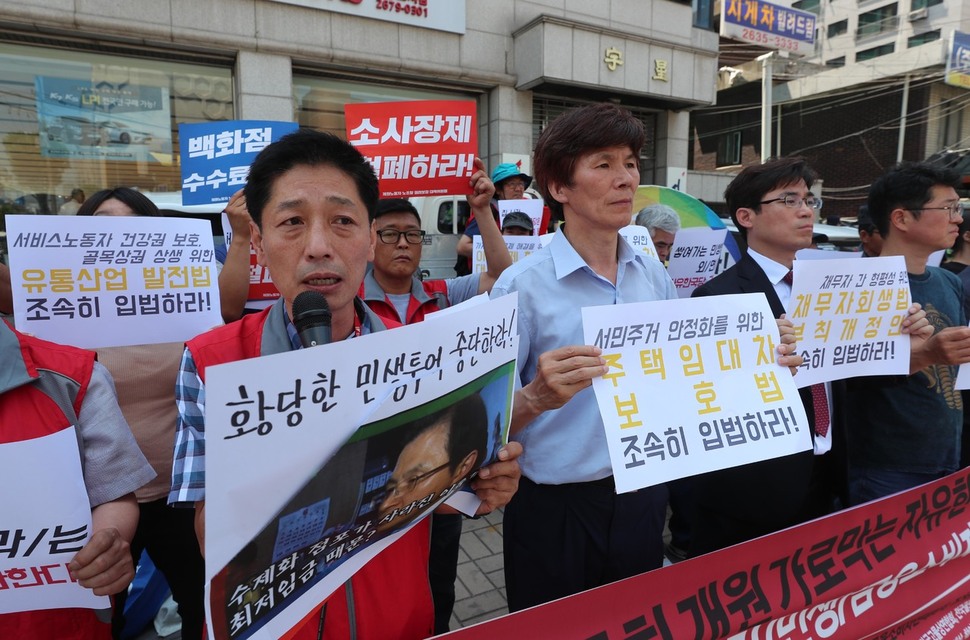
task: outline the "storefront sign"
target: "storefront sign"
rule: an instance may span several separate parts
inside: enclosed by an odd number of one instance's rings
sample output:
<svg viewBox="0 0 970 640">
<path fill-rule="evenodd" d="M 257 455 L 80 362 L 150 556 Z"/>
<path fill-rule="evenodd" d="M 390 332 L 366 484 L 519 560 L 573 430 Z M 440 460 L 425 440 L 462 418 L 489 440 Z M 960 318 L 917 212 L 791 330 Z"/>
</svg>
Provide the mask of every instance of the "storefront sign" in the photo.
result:
<svg viewBox="0 0 970 640">
<path fill-rule="evenodd" d="M 367 18 L 462 34 L 465 34 L 465 3 L 453 0 L 275 0 L 279 2 Z"/>
<path fill-rule="evenodd" d="M 726 0 L 722 14 L 720 32 L 721 36 L 762 46 L 771 49 L 805 55 L 814 55 L 815 46 L 816 14 L 758 0 Z"/>
</svg>

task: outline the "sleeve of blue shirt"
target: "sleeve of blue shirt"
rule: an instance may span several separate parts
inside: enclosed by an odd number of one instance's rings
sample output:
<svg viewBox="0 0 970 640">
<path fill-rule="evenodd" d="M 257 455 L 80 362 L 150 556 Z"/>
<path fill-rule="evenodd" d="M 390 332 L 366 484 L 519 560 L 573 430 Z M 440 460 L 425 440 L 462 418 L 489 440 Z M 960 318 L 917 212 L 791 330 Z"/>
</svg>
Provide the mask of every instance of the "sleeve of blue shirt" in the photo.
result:
<svg viewBox="0 0 970 640">
<path fill-rule="evenodd" d="M 198 374 L 196 366 L 189 350 L 185 348 L 180 366 L 175 392 L 179 416 L 177 426 L 172 476 L 172 486 L 168 499 L 169 504 L 177 506 L 192 506 L 197 502 L 205 499 L 205 444 L 204 435 L 205 388 Z"/>
</svg>

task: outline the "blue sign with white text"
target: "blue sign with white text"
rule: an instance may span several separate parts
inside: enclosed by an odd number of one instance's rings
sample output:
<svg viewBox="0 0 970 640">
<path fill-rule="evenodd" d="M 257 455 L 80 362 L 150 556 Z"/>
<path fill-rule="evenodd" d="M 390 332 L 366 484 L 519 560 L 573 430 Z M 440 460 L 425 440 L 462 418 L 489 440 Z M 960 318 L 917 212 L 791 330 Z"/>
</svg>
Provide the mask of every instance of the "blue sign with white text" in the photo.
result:
<svg viewBox="0 0 970 640">
<path fill-rule="evenodd" d="M 232 194 L 245 185 L 250 165 L 260 151 L 274 141 L 298 129 L 299 125 L 293 122 L 241 120 L 179 125 L 179 130 L 182 176 L 182 203 L 186 205 L 228 202 Z"/>
</svg>

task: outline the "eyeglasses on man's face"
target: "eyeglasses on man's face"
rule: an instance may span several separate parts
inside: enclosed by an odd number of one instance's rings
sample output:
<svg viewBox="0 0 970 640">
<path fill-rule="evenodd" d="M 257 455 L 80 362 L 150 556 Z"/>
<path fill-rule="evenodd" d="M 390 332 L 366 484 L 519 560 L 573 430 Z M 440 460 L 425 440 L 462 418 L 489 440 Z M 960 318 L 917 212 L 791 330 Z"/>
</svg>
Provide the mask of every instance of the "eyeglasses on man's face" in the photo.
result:
<svg viewBox="0 0 970 640">
<path fill-rule="evenodd" d="M 386 244 L 394 244 L 398 243 L 401 236 L 403 235 L 409 244 L 421 244 L 426 233 L 424 230 L 418 230 L 414 229 L 405 231 L 401 231 L 393 229 L 383 229 L 376 232 L 381 241 Z"/>
<path fill-rule="evenodd" d="M 449 467 L 450 462 L 446 462 L 440 466 L 418 475 L 398 481 L 391 480 L 385 485 L 385 490 L 388 496 L 395 494 L 400 495 L 408 494 L 415 490 L 419 483 L 432 476 Z"/>
<path fill-rule="evenodd" d="M 822 198 L 811 195 L 804 198 L 791 194 L 787 194 L 783 196 L 759 202 L 759 204 L 769 204 L 777 202 L 782 202 L 787 208 L 800 208 L 803 204 L 816 211 L 822 209 Z"/>
<path fill-rule="evenodd" d="M 956 218 L 962 218 L 965 211 L 966 207 L 963 203 L 957 202 L 946 206 L 930 207 L 923 207 L 910 209 L 910 211 L 924 211 L 931 210 L 929 211 L 937 210 L 946 211 L 949 216 Z"/>
</svg>

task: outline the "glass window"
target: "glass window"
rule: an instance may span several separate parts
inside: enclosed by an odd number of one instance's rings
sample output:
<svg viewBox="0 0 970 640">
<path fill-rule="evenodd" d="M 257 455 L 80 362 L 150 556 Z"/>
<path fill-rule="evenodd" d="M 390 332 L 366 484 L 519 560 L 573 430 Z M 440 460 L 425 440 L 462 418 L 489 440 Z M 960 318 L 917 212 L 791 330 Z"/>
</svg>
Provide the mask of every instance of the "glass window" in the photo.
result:
<svg viewBox="0 0 970 640">
<path fill-rule="evenodd" d="M 941 31 L 938 29 L 936 30 L 916 35 L 908 38 L 907 43 L 907 48 L 918 46 L 923 44 L 940 40 L 941 36 Z"/>
<path fill-rule="evenodd" d="M 797 0 L 791 4 L 792 8 L 815 13 L 820 14 L 820 0 Z"/>
<path fill-rule="evenodd" d="M 836 68 L 845 66 L 846 62 L 845 56 L 839 56 L 841 57 L 834 58 L 827 61 L 825 63 L 826 66 Z"/>
<path fill-rule="evenodd" d="M 724 134 L 719 137 L 716 158 L 716 164 L 720 167 L 740 164 L 742 147 L 741 144 L 741 131 L 735 131 Z"/>
<path fill-rule="evenodd" d="M 856 36 L 858 38 L 877 35 L 889 31 L 895 31 L 898 25 L 897 12 L 897 4 L 893 3 L 858 15 L 858 25 Z"/>
<path fill-rule="evenodd" d="M 848 29 L 848 19 L 844 19 L 837 22 L 833 23 L 828 26 L 827 32 L 827 36 L 830 38 L 847 33 Z"/>
<path fill-rule="evenodd" d="M 327 131 L 345 140 L 346 136 L 344 105 L 361 103 L 424 100 L 470 100 L 477 101 L 478 96 L 474 94 L 419 88 L 413 88 L 347 81 L 339 79 L 294 74 L 293 83 L 295 118 L 301 127 L 307 127 L 320 131 Z"/>
<path fill-rule="evenodd" d="M 911 6 L 911 10 L 916 10 L 924 8 L 928 8 L 934 6 L 942 4 L 944 0 L 912 0 Z"/>
<path fill-rule="evenodd" d="M 0 146 L 0 212 L 57 213 L 75 188 L 89 194 L 107 187 L 128 186 L 147 191 L 180 191 L 181 183 L 178 153 L 178 124 L 234 118 L 231 62 L 227 59 L 224 67 L 169 61 L 0 43 L 0 84 L 4 105 Z"/>
<path fill-rule="evenodd" d="M 856 61 L 859 62 L 868 60 L 893 53 L 895 45 L 892 43 L 857 52 L 856 57 Z"/>
</svg>

